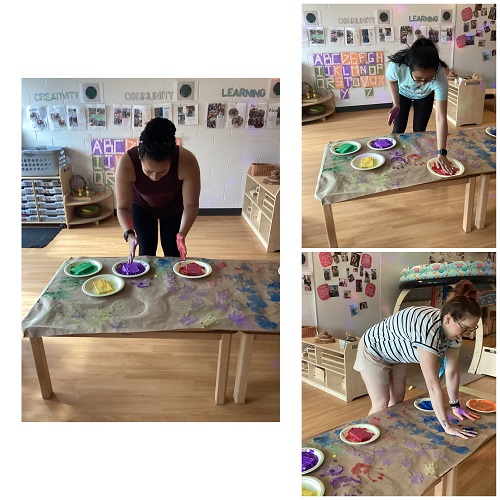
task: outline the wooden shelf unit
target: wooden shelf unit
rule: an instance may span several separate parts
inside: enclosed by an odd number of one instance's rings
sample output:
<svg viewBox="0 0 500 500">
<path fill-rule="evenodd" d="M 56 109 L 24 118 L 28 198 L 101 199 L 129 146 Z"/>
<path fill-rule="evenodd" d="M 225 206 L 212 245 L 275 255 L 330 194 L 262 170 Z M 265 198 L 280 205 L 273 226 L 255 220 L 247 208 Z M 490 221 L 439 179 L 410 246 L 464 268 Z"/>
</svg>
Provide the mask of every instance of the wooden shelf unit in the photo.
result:
<svg viewBox="0 0 500 500">
<path fill-rule="evenodd" d="M 348 402 L 367 393 L 366 387 L 359 372 L 355 371 L 353 367 L 356 357 L 359 341 L 346 343 L 345 350 L 340 347 L 338 340 L 334 343 L 324 344 L 317 344 L 315 338 L 311 339 L 302 339 L 302 380 L 307 383 L 338 398 Z"/>
<path fill-rule="evenodd" d="M 486 85 L 484 80 L 472 79 L 467 80 L 462 80 L 458 84 L 453 80 L 449 81 L 448 100 L 448 108 L 447 117 L 450 122 L 456 126 L 459 126 L 472 124 L 481 125 L 483 118 L 483 113 L 485 94 L 485 89 Z"/>
<path fill-rule="evenodd" d="M 308 122 L 320 119 L 324 119 L 335 112 L 334 94 L 331 90 L 327 90 L 327 95 L 320 97 L 316 99 L 312 99 L 302 100 L 302 123 Z M 312 106 L 318 105 L 321 104 L 325 106 L 325 110 L 323 114 L 311 115 L 307 114 L 307 110 Z"/>
<path fill-rule="evenodd" d="M 279 250 L 280 246 L 280 185 L 275 185 L 267 184 L 263 182 L 266 176 L 253 176 L 248 172 L 246 177 L 243 204 L 242 215 L 259 239 L 265 248 L 269 253 Z"/>
<path fill-rule="evenodd" d="M 112 189 L 105 185 L 103 192 L 94 192 L 91 197 L 78 198 L 73 196 L 70 186 L 70 180 L 73 175 L 71 164 L 60 169 L 60 174 L 64 207 L 66 218 L 66 223 L 68 228 L 75 225 L 94 223 L 98 225 L 100 221 L 114 214 L 114 203 Z M 81 217 L 77 215 L 77 208 L 89 204 L 97 204 L 101 206 L 101 211 L 96 217 Z"/>
</svg>

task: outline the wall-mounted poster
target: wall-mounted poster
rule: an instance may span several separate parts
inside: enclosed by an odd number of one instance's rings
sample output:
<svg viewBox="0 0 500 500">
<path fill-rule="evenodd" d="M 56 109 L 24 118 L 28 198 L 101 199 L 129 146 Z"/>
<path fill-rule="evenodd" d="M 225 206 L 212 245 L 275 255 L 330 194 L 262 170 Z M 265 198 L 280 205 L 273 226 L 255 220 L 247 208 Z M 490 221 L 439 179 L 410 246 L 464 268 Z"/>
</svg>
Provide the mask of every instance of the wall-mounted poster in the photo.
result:
<svg viewBox="0 0 500 500">
<path fill-rule="evenodd" d="M 57 131 L 66 130 L 67 126 L 66 114 L 66 110 L 64 105 L 52 105 L 48 107 L 48 120 L 51 132 Z"/>
<path fill-rule="evenodd" d="M 140 129 L 144 128 L 147 123 L 151 120 L 151 109 L 149 105 L 134 105 L 132 110 L 133 120 L 133 129 Z"/>
<path fill-rule="evenodd" d="M 88 119 L 88 129 L 106 129 L 106 108 L 104 104 L 99 105 L 88 105 L 87 109 Z"/>
<path fill-rule="evenodd" d="M 198 125 L 198 104 L 176 104 L 177 112 L 177 125 Z"/>
<path fill-rule="evenodd" d="M 344 45 L 345 33 L 345 28 L 341 27 L 342 28 L 329 28 L 329 44 L 335 46 L 342 46 Z"/>
<path fill-rule="evenodd" d="M 416 26 L 414 29 L 414 34 L 415 40 L 421 38 L 427 38 L 427 26 Z"/>
<path fill-rule="evenodd" d="M 244 101 L 239 103 L 230 103 L 228 106 L 228 114 L 227 112 L 228 117 L 226 122 L 227 128 L 234 128 L 238 129 L 243 127 L 245 123 L 247 105 Z"/>
<path fill-rule="evenodd" d="M 47 116 L 47 108 L 44 106 L 27 106 L 27 115 L 32 131 L 39 132 L 47 129 L 48 125 Z"/>
<path fill-rule="evenodd" d="M 325 32 L 324 28 L 311 28 L 308 30 L 309 46 L 314 47 L 321 46 L 325 46 Z"/>
<path fill-rule="evenodd" d="M 122 105 L 115 104 L 113 107 L 113 128 L 118 129 L 127 130 L 131 130 L 131 124 L 132 106 L 127 104 L 128 105 Z"/>
<path fill-rule="evenodd" d="M 349 47 L 353 47 L 361 45 L 360 44 L 360 40 L 359 29 L 350 27 L 346 27 L 345 32 L 345 45 Z"/>
<path fill-rule="evenodd" d="M 270 104 L 269 106 L 267 119 L 266 124 L 266 129 L 274 129 L 279 128 L 280 124 L 280 107 L 279 103 L 277 104 Z"/>
<path fill-rule="evenodd" d="M 435 26 L 430 26 L 428 30 L 428 38 L 435 43 L 438 43 L 439 41 L 440 34 L 439 27 Z"/>
<path fill-rule="evenodd" d="M 260 129 L 264 127 L 266 121 L 267 107 L 267 103 L 259 103 L 255 104 L 249 104 L 246 123 L 246 129 Z"/>
<path fill-rule="evenodd" d="M 408 45 L 410 46 L 412 45 L 414 41 L 414 37 L 413 28 L 412 26 L 400 26 L 400 43 L 404 45 Z"/>
<path fill-rule="evenodd" d="M 166 104 L 154 105 L 153 106 L 153 110 L 152 114 L 153 118 L 161 117 L 173 121 L 172 108 L 172 103 L 164 103 Z"/>
<path fill-rule="evenodd" d="M 224 128 L 225 123 L 226 111 L 226 103 L 209 103 L 207 111 L 207 128 L 213 129 L 217 129 Z"/>
<path fill-rule="evenodd" d="M 84 106 L 72 105 L 67 105 L 66 108 L 67 120 L 68 130 L 73 131 L 86 130 L 87 128 L 86 114 Z"/>
<path fill-rule="evenodd" d="M 377 33 L 379 42 L 394 42 L 394 30 L 393 26 L 380 26 L 378 27 L 377 28 Z"/>
</svg>

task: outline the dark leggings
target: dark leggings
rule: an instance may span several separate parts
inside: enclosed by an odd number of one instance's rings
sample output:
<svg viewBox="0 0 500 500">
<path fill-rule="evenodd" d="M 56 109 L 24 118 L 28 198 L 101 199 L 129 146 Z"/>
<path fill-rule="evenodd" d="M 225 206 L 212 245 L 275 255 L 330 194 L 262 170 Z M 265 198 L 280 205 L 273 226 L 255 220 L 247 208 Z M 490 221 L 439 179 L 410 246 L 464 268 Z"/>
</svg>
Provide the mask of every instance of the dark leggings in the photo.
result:
<svg viewBox="0 0 500 500">
<path fill-rule="evenodd" d="M 393 126 L 393 133 L 401 133 L 405 132 L 408 120 L 410 109 L 413 103 L 414 110 L 413 125 L 413 132 L 421 132 L 425 131 L 433 109 L 434 96 L 434 92 L 433 92 L 425 98 L 412 100 L 400 94 L 399 96 L 400 100 L 400 112 Z"/>
<path fill-rule="evenodd" d="M 158 219 L 141 207 L 133 203 L 132 211 L 134 227 L 139 243 L 138 255 L 149 256 L 156 256 L 158 244 Z M 180 255 L 177 247 L 176 238 L 181 223 L 182 213 L 175 215 L 159 219 L 160 223 L 160 233 L 161 245 L 165 256 L 179 257 Z"/>
</svg>

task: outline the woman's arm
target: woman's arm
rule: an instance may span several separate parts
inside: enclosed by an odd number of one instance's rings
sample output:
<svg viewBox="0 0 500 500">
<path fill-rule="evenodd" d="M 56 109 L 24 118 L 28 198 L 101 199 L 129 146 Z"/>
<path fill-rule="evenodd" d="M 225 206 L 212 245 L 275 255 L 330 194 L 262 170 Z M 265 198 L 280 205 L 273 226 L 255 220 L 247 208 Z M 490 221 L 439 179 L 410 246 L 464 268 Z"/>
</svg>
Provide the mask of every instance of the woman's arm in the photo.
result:
<svg viewBox="0 0 500 500">
<path fill-rule="evenodd" d="M 181 147 L 179 154 L 179 179 L 183 181 L 182 188 L 182 192 L 184 208 L 179 232 L 183 237 L 186 237 L 198 215 L 199 207 L 199 198 L 201 189 L 200 172 L 198 162 L 193 153 Z"/>
<path fill-rule="evenodd" d="M 135 181 L 135 174 L 132 162 L 128 154 L 124 154 L 119 161 L 116 168 L 115 181 L 115 191 L 117 207 L 117 215 L 120 226 L 124 232 L 129 229 L 133 229 L 132 207 L 133 193 L 132 185 Z"/>
<path fill-rule="evenodd" d="M 437 150 L 446 149 L 448 132 L 447 107 L 447 100 L 442 101 L 436 101 L 436 126 L 437 146 Z M 451 165 L 448 159 L 445 155 L 438 154 L 437 157 L 438 163 L 444 168 L 447 173 L 452 173 Z"/>
<path fill-rule="evenodd" d="M 460 437 L 466 439 L 469 437 L 474 437 L 476 433 L 472 431 L 468 431 L 456 425 L 450 423 L 446 411 L 444 394 L 440 384 L 439 375 L 439 359 L 437 355 L 422 348 L 418 348 L 418 356 L 422 372 L 428 389 L 434 412 L 439 422 L 447 434 Z"/>
</svg>

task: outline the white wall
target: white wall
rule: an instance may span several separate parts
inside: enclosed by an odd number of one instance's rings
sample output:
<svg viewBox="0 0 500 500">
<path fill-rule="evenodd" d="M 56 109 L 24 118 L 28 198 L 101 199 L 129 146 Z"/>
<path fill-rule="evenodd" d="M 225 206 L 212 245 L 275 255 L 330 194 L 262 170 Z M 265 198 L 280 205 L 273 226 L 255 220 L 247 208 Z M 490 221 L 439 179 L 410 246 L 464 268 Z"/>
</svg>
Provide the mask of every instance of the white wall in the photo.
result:
<svg viewBox="0 0 500 500">
<path fill-rule="evenodd" d="M 107 79 L 91 78 L 87 79 L 69 78 L 61 79 L 39 78 L 22 80 L 22 147 L 28 149 L 40 146 L 65 146 L 68 150 L 74 173 L 82 175 L 87 179 L 92 176 L 91 139 L 100 138 L 138 138 L 143 129 L 117 130 L 112 127 L 112 108 L 113 104 L 156 105 L 166 102 L 174 102 L 168 93 L 166 99 L 154 100 L 125 100 L 126 92 L 149 92 L 170 91 L 175 93 L 177 79 Z M 198 82 L 198 97 L 196 101 L 183 101 L 182 104 L 198 104 L 198 125 L 178 125 L 174 119 L 177 129 L 176 136 L 182 138 L 184 147 L 195 154 L 200 165 L 202 186 L 199 208 L 241 208 L 243 196 L 245 175 L 252 161 L 279 164 L 279 127 L 274 129 L 232 129 L 228 128 L 210 129 L 206 127 L 207 104 L 213 102 L 235 102 L 279 104 L 278 98 L 270 98 L 270 79 L 261 78 L 257 79 L 192 79 Z M 33 132 L 29 123 L 26 110 L 28 105 L 42 106 L 68 104 L 81 104 L 79 95 L 80 83 L 102 81 L 108 122 L 105 130 L 61 131 L 51 131 Z M 266 89 L 265 97 L 228 97 L 228 89 Z"/>
<path fill-rule="evenodd" d="M 404 25 L 434 27 L 453 25 L 454 29 L 453 43 L 439 43 L 440 58 L 461 75 L 479 73 L 486 81 L 487 88 L 496 87 L 496 57 L 491 57 L 489 61 L 483 62 L 482 51 L 496 49 L 496 42 L 490 42 L 491 32 L 484 34 L 485 47 L 479 47 L 477 39 L 474 45 L 457 48 L 455 42 L 456 37 L 463 34 L 464 24 L 462 20 L 462 10 L 469 7 L 474 11 L 476 3 L 458 5 L 452 4 L 348 4 L 306 4 L 301 7 L 303 12 L 310 10 L 319 13 L 320 26 L 325 28 L 326 45 L 322 47 L 310 47 L 303 42 L 302 55 L 302 80 L 312 85 L 315 81 L 313 62 L 313 54 L 347 52 L 362 52 L 383 51 L 385 56 L 384 61 L 384 71 L 387 66 L 388 56 L 407 47 L 399 42 L 399 27 Z M 371 27 L 375 28 L 375 44 L 350 46 L 334 46 L 329 41 L 329 29 L 339 27 L 365 28 Z M 342 100 L 338 89 L 333 90 L 336 107 L 358 106 L 391 103 L 391 98 L 387 85 L 383 87 L 374 87 L 374 98 L 366 98 L 364 88 L 350 89 L 350 99 Z M 392 15 L 392 25 L 395 35 L 394 42 L 379 42 L 376 30 L 380 25 L 376 23 L 376 10 L 389 9 Z M 435 16 L 439 19 L 440 10 L 452 9 L 454 13 L 453 22 L 449 23 L 439 22 L 409 21 L 417 16 L 431 18 Z M 483 26 L 483 21 L 488 21 L 487 16 L 478 16 L 477 21 L 478 28 Z M 483 8 L 487 8 L 488 14 L 493 4 L 482 4 Z M 363 22 L 368 18 L 374 18 L 374 22 Z M 469 34 L 476 32 L 470 28 Z M 352 21 L 349 25 L 345 19 Z M 494 24 L 492 29 L 496 29 Z"/>
</svg>

